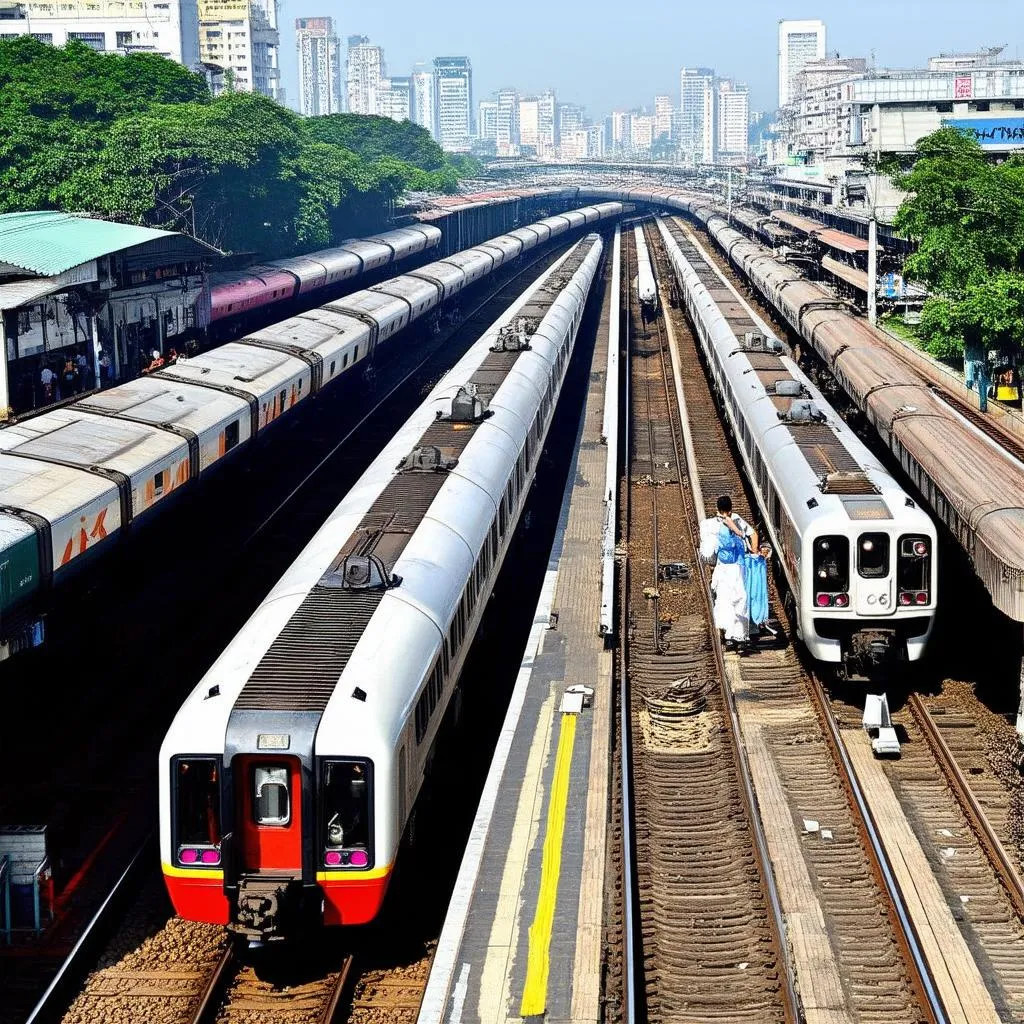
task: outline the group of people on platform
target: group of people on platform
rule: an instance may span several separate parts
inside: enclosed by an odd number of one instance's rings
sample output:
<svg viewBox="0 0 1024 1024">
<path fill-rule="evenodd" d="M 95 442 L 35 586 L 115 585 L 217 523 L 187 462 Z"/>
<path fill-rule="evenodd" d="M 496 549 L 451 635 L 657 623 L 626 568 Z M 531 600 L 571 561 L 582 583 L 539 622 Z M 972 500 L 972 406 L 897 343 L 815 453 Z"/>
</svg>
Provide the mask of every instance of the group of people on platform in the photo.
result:
<svg viewBox="0 0 1024 1024">
<path fill-rule="evenodd" d="M 771 545 L 759 541 L 757 531 L 733 510 L 731 498 L 725 494 L 716 500 L 717 515 L 701 523 L 701 556 L 708 562 L 716 562 L 710 583 L 714 600 L 714 624 L 724 635 L 726 649 L 746 653 L 750 648 L 752 626 L 759 633 L 767 624 L 768 614 L 767 564 L 772 554 Z"/>
</svg>

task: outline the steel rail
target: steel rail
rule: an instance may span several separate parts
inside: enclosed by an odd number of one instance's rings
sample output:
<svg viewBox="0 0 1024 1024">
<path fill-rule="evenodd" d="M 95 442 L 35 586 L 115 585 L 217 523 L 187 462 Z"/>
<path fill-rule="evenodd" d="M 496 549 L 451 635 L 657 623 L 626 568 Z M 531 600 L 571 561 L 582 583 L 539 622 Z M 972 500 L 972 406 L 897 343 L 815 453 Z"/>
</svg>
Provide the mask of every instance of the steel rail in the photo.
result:
<svg viewBox="0 0 1024 1024">
<path fill-rule="evenodd" d="M 1024 918 L 1024 884 L 1010 856 L 996 834 L 984 811 L 969 785 L 953 754 L 920 696 L 916 693 L 909 696 L 908 705 L 912 716 L 921 730 L 983 851 L 1005 891 L 1018 917 Z"/>
<path fill-rule="evenodd" d="M 787 1020 L 797 1022 L 803 1019 L 798 991 L 795 968 L 787 939 L 786 924 L 752 778 L 752 772 L 743 741 L 734 694 L 729 686 L 721 640 L 716 629 L 710 629 L 711 644 L 729 716 L 730 727 L 727 731 L 742 785 L 741 791 L 754 842 L 756 859 L 770 909 L 769 926 L 777 954 L 784 968 L 783 1001 Z M 698 517 L 704 509 L 703 495 L 674 334 L 667 311 L 666 298 L 656 260 L 651 260 L 662 311 L 670 355 L 675 395 L 686 462 L 692 511 L 686 518 L 694 550 L 701 550 Z M 710 582 L 705 565 L 698 556 L 694 572 L 700 578 L 706 613 L 713 626 L 713 609 L 710 598 Z M 670 417 L 677 468 L 678 484 L 686 506 L 686 488 L 683 482 L 683 464 L 680 458 L 675 426 Z M 671 409 L 672 387 L 662 344 L 661 355 L 666 394 Z"/>
</svg>

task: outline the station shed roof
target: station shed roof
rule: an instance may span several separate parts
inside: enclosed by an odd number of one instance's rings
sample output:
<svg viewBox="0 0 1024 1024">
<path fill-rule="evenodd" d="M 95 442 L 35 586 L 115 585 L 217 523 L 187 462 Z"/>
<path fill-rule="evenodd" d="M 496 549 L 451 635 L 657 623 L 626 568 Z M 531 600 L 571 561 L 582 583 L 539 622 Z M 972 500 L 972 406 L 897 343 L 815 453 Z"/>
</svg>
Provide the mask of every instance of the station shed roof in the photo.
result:
<svg viewBox="0 0 1024 1024">
<path fill-rule="evenodd" d="M 127 250 L 145 251 L 147 255 L 165 257 L 167 263 L 210 258 L 221 254 L 212 246 L 180 233 L 51 211 L 32 211 L 0 215 L 0 277 L 55 277 L 98 258 Z"/>
</svg>

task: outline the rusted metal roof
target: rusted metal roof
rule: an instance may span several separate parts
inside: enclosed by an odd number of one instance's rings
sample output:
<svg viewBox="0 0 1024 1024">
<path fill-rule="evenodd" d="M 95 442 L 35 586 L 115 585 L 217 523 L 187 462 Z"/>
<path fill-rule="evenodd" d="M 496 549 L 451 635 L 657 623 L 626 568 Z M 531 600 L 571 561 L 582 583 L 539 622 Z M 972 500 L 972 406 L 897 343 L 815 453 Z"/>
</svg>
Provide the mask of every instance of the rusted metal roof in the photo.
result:
<svg viewBox="0 0 1024 1024">
<path fill-rule="evenodd" d="M 22 276 L 30 274 L 40 277 L 53 277 L 109 254 L 155 243 L 167 248 L 169 259 L 202 259 L 218 254 L 217 250 L 200 241 L 178 233 L 49 211 L 34 211 L 0 215 L 0 276 Z"/>
<path fill-rule="evenodd" d="M 867 276 L 866 272 L 848 266 L 827 255 L 822 257 L 822 267 L 826 270 L 861 292 L 867 294 Z"/>
</svg>

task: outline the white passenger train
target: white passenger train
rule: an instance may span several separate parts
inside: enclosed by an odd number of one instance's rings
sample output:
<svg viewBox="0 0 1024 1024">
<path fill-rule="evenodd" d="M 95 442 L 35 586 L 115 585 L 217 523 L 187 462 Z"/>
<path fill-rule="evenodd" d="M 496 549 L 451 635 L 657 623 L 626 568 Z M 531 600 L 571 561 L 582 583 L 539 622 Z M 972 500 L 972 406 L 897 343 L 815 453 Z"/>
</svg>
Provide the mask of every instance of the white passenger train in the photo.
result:
<svg viewBox="0 0 1024 1024">
<path fill-rule="evenodd" d="M 719 301 L 743 302 L 676 224 L 658 219 L 659 228 L 716 389 L 794 599 L 800 636 L 815 660 L 837 664 L 848 677 L 871 677 L 900 661 L 915 661 L 922 656 L 932 627 L 936 605 L 936 532 L 933 523 L 846 425 L 759 320 L 740 336 L 719 308 Z"/>
<path fill-rule="evenodd" d="M 637 274 L 634 284 L 643 316 L 648 317 L 652 316 L 658 307 L 658 291 L 648 250 L 642 226 L 638 225 L 634 227 Z"/>
<path fill-rule="evenodd" d="M 589 234 L 522 295 L 445 377 L 368 469 L 184 703 L 168 732 L 160 752 L 160 848 L 164 875 L 175 908 L 181 917 L 227 925 L 254 944 L 287 936 L 317 924 L 361 924 L 373 919 L 379 911 L 450 700 L 532 483 L 602 253 L 601 238 Z"/>
<path fill-rule="evenodd" d="M 25 610 L 120 538 L 133 523 L 151 515 L 180 490 L 239 450 L 294 408 L 342 378 L 358 377 L 377 351 L 411 323 L 423 319 L 468 287 L 540 244 L 621 214 L 621 203 L 602 203 L 551 217 L 260 330 L 155 373 L 0 429 L 0 660 L 13 651 L 40 642 L 40 619 Z"/>
</svg>

